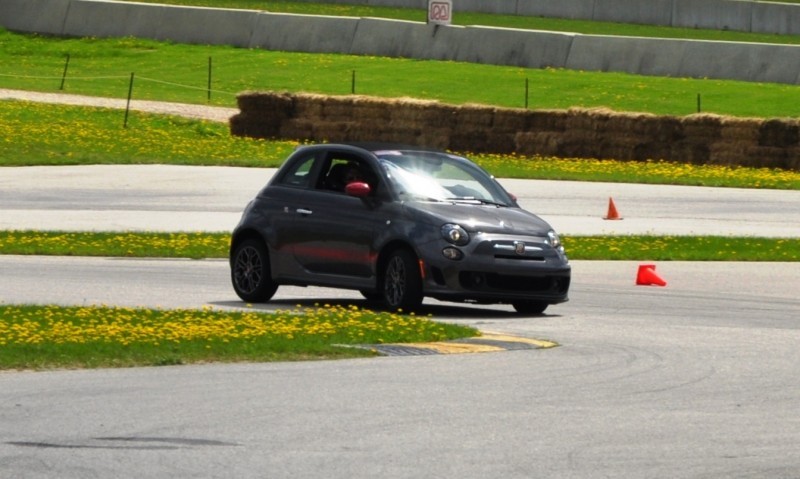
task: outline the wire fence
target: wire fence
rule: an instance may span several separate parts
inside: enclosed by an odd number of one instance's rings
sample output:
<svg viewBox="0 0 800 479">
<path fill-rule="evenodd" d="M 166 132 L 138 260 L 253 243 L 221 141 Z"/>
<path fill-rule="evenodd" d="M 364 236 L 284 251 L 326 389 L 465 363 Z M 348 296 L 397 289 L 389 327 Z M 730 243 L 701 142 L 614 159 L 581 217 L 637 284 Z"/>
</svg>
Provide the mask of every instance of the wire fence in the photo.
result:
<svg viewBox="0 0 800 479">
<path fill-rule="evenodd" d="M 120 80 L 120 90 L 109 95 L 118 98 L 127 96 L 128 106 L 136 95 L 137 88 L 142 82 L 161 85 L 176 89 L 203 92 L 207 103 L 211 103 L 213 95 L 219 95 L 234 98 L 240 93 L 213 87 L 214 74 L 212 57 L 208 56 L 208 65 L 203 77 L 204 87 L 197 84 L 188 84 L 140 75 L 132 72 L 128 75 L 110 75 L 76 76 L 70 74 L 70 55 L 66 54 L 63 66 L 63 72 L 59 75 L 25 75 L 9 73 L 0 73 L 0 77 L 46 82 L 53 81 L 57 86 L 57 91 L 67 91 L 68 82 L 84 82 Z M 528 109 L 530 105 L 531 85 L 527 77 L 521 81 L 519 86 L 520 90 L 518 107 Z M 357 71 L 354 69 L 349 71 L 349 94 L 357 95 Z M 698 93 L 696 97 L 696 113 L 702 113 L 702 96 Z M 107 97 L 110 88 L 106 85 L 100 89 Z M 129 105 L 126 109 L 126 126 L 129 107 Z M 195 103 L 198 99 L 194 98 L 190 103 Z M 184 96 L 182 101 L 186 101 Z"/>
</svg>

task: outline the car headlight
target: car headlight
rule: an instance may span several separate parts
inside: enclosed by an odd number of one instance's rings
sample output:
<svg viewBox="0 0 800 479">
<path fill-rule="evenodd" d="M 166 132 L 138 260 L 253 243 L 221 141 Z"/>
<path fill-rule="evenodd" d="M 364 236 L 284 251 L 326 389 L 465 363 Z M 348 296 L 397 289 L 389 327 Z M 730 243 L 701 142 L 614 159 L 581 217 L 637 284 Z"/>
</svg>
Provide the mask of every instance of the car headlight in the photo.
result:
<svg viewBox="0 0 800 479">
<path fill-rule="evenodd" d="M 555 249 L 556 249 L 562 253 L 565 252 L 559 236 L 554 230 L 550 230 L 547 234 L 548 238 L 548 243 Z"/>
<path fill-rule="evenodd" d="M 460 225 L 454 224 L 446 224 L 442 226 L 441 231 L 443 238 L 451 244 L 462 246 L 467 244 L 470 240 L 469 235 Z"/>
</svg>

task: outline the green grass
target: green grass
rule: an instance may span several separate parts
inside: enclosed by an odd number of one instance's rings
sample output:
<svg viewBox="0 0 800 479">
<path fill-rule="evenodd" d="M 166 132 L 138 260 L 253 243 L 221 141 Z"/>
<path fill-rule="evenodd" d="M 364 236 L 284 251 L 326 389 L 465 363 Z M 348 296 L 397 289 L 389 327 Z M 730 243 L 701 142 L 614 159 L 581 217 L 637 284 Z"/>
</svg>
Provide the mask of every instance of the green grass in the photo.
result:
<svg viewBox="0 0 800 479">
<path fill-rule="evenodd" d="M 698 261 L 800 261 L 800 239 L 715 236 L 690 236 L 612 235 L 608 236 L 565 236 L 563 241 L 569 257 L 575 260 L 663 260 Z M 157 257 L 197 258 L 227 258 L 230 238 L 230 232 L 204 233 L 173 233 L 135 232 L 115 233 L 0 230 L 0 254 L 82 256 Z"/>
<path fill-rule="evenodd" d="M 57 106 L 30 102 L 0 100 L 0 136 L 5 140 L 0 143 L 0 166 L 103 164 L 150 164 L 157 163 L 195 165 L 277 166 L 296 146 L 297 142 L 281 141 L 264 141 L 232 136 L 226 124 L 168 116 L 130 112 L 126 128 L 124 111 L 108 109 L 71 106 Z"/>
<path fill-rule="evenodd" d="M 114 39 L 68 39 L 0 32 L 0 88 L 20 89 L 124 98 L 128 95 L 131 73 L 135 73 L 133 98 L 202 104 L 209 102 L 207 96 L 208 60 L 212 58 L 212 92 L 210 104 L 235 107 L 235 95 L 246 90 L 299 91 L 343 95 L 351 93 L 353 71 L 356 75 L 355 93 L 384 97 L 411 97 L 437 100 L 452 104 L 478 103 L 508 107 L 524 107 L 526 103 L 525 84 L 529 84 L 528 103 L 530 108 L 606 107 L 619 111 L 635 111 L 675 115 L 696 114 L 698 93 L 703 111 L 742 117 L 789 117 L 798 115 L 796 105 L 800 103 L 800 87 L 795 85 L 756 83 L 720 80 L 649 77 L 618 73 L 604 73 L 551 69 L 533 69 L 464 63 L 328 54 L 291 53 L 218 46 L 185 45 L 130 38 Z M 60 90 L 67 54 L 70 59 L 64 89 Z"/>
<path fill-rule="evenodd" d="M 457 11 L 453 15 L 453 25 L 475 25 L 522 29 L 568 32 L 587 34 L 706 40 L 796 44 L 800 44 L 800 37 L 789 35 L 762 34 L 721 30 L 664 27 L 658 26 L 529 16 L 489 14 Z M 146 3 L 152 3 L 223 8 L 261 10 L 275 12 L 320 15 L 387 18 L 401 20 L 425 22 L 427 17 L 427 11 L 423 9 L 400 8 L 363 5 L 332 4 L 271 0 L 143 0 Z M 142 4 L 142 0 L 125 0 L 138 2 Z"/>
<path fill-rule="evenodd" d="M 124 112 L 116 110 L 68 106 L 58 106 L 16 101 L 0 101 L 0 166 L 97 164 L 141 164 L 150 163 L 200 165 L 222 165 L 264 167 L 277 167 L 296 146 L 297 142 L 256 140 L 231 136 L 225 124 L 158 115 L 131 113 L 127 128 L 123 128 Z M 470 155 L 466 154 L 497 177 L 672 184 L 753 188 L 800 189 L 800 172 L 760 168 L 734 168 L 716 165 L 693 165 L 671 162 L 623 162 L 607 160 L 570 159 L 484 154 Z"/>
<path fill-rule="evenodd" d="M 181 309 L 171 310 L 90 306 L 74 307 L 19 305 L 0 305 L 0 369 L 38 369 L 148 366 L 184 364 L 203 362 L 284 361 L 374 356 L 374 349 L 354 346 L 388 343 L 412 343 L 438 341 L 480 335 L 474 328 L 431 321 L 427 318 L 332 305 L 274 312 L 202 310 Z"/>
</svg>

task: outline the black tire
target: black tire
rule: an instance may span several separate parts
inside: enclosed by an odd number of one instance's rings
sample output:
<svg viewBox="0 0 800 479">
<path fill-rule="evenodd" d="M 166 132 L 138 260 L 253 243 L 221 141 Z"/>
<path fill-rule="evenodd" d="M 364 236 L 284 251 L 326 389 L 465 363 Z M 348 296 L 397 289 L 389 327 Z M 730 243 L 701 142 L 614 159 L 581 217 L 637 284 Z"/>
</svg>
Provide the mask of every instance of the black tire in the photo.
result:
<svg viewBox="0 0 800 479">
<path fill-rule="evenodd" d="M 514 308 L 519 314 L 534 315 L 541 315 L 546 310 L 549 305 L 548 303 L 541 301 L 520 301 L 512 304 Z"/>
<path fill-rule="evenodd" d="M 363 290 L 359 293 L 368 301 L 373 302 L 377 302 L 383 300 L 383 295 L 379 292 L 375 292 Z"/>
<path fill-rule="evenodd" d="M 233 287 L 236 293 L 242 300 L 255 303 L 266 302 L 273 296 L 277 289 L 278 285 L 272 281 L 268 252 L 266 247 L 262 241 L 255 239 L 247 239 L 237 245 L 231 256 L 231 279 Z"/>
<path fill-rule="evenodd" d="M 422 281 L 417 258 L 409 251 L 402 248 L 391 253 L 387 259 L 385 267 L 383 271 L 381 289 L 383 300 L 390 311 L 402 310 L 408 312 L 418 309 L 422 302 L 423 297 L 422 290 Z"/>
</svg>

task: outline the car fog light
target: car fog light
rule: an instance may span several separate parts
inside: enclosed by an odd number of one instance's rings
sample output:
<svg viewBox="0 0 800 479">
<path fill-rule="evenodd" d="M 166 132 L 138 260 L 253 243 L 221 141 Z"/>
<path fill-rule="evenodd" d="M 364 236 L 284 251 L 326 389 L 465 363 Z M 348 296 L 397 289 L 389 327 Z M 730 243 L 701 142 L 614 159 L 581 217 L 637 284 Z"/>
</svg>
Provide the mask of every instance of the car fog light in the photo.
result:
<svg viewBox="0 0 800 479">
<path fill-rule="evenodd" d="M 463 253 L 456 248 L 451 247 L 447 247 L 442 250 L 443 256 L 451 260 L 459 260 L 463 258 Z"/>
</svg>

